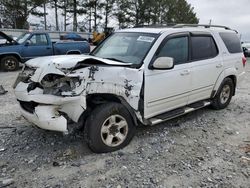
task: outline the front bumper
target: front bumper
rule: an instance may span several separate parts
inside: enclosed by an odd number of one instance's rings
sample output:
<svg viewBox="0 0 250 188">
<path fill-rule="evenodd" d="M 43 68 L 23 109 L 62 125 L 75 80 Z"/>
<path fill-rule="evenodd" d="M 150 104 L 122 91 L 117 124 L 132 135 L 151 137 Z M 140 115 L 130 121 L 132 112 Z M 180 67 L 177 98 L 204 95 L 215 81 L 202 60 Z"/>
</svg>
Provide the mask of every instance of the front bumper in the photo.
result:
<svg viewBox="0 0 250 188">
<path fill-rule="evenodd" d="M 68 124 L 67 120 L 70 119 L 74 121 L 74 122 L 78 122 L 79 118 L 86 108 L 85 97 L 81 96 L 70 97 L 66 97 L 43 94 L 43 90 L 39 88 L 33 90 L 28 92 L 27 89 L 30 83 L 19 82 L 16 87 L 14 91 L 20 106 L 22 115 L 30 122 L 43 129 L 64 132 L 68 132 Z"/>
<path fill-rule="evenodd" d="M 30 113 L 21 107 L 21 112 L 25 119 L 34 124 L 40 128 L 48 130 L 64 132 L 68 132 L 67 126 L 67 122 L 66 118 L 61 115 L 56 115 L 55 113 L 56 111 L 55 106 L 47 106 L 49 105 L 43 106 L 42 105 L 40 106 L 35 107 L 34 113 Z"/>
</svg>

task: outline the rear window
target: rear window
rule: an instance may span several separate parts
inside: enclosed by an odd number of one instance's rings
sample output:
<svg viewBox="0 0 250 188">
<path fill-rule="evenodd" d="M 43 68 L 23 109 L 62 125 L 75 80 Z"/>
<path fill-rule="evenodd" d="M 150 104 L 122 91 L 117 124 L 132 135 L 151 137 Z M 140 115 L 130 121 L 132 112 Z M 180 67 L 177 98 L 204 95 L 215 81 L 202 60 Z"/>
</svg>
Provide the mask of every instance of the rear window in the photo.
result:
<svg viewBox="0 0 250 188">
<path fill-rule="evenodd" d="M 230 53 L 238 53 L 242 52 L 242 50 L 240 40 L 236 33 L 220 33 L 220 35 L 225 44 L 227 48 Z"/>
<path fill-rule="evenodd" d="M 192 60 L 199 60 L 212 58 L 218 55 L 218 50 L 213 38 L 211 37 L 213 36 L 193 36 L 192 38 L 191 36 L 192 52 Z"/>
</svg>

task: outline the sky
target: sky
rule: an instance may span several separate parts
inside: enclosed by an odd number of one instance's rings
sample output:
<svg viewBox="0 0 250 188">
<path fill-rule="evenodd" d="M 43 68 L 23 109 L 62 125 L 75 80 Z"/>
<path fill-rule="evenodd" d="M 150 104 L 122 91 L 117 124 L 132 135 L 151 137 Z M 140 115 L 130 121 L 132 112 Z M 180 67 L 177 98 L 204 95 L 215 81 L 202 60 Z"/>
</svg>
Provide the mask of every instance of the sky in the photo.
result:
<svg viewBox="0 0 250 188">
<path fill-rule="evenodd" d="M 188 4 L 189 2 L 193 8 L 194 6 L 194 11 L 199 19 L 199 23 L 202 24 L 209 24 L 209 20 L 211 19 L 213 25 L 224 25 L 237 30 L 241 35 L 242 33 L 242 41 L 250 41 L 250 0 L 187 0 Z"/>
</svg>

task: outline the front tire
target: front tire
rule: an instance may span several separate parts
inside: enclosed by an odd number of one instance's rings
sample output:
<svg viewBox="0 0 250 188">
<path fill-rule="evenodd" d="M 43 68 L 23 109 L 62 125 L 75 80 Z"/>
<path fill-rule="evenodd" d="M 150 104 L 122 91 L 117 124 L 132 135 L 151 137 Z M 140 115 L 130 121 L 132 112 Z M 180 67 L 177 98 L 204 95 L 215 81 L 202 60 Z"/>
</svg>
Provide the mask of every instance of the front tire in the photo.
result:
<svg viewBox="0 0 250 188">
<path fill-rule="evenodd" d="M 84 131 L 85 139 L 89 147 L 92 151 L 96 153 L 100 153 L 111 152 L 122 148 L 126 146 L 130 142 L 133 137 L 135 133 L 135 126 L 133 122 L 130 114 L 126 108 L 122 105 L 118 103 L 107 103 L 96 107 L 92 112 L 87 119 Z"/>
<path fill-rule="evenodd" d="M 1 61 L 1 65 L 3 70 L 6 71 L 14 71 L 18 69 L 19 67 L 19 62 L 17 58 L 13 56 L 6 56 L 2 58 Z"/>
<path fill-rule="evenodd" d="M 223 109 L 227 107 L 230 102 L 233 95 L 233 92 L 235 88 L 233 81 L 229 78 L 225 78 L 222 83 L 216 95 L 212 100 L 212 105 L 211 103 L 212 108 L 216 109 L 217 110 Z"/>
</svg>

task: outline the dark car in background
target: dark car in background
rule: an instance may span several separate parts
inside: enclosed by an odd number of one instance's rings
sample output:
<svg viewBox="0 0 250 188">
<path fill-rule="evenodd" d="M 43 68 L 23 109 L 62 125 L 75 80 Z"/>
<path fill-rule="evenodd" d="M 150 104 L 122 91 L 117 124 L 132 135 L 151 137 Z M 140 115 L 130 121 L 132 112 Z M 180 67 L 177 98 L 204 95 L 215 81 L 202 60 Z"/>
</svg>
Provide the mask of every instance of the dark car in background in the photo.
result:
<svg viewBox="0 0 250 188">
<path fill-rule="evenodd" d="M 66 40 L 81 41 L 88 41 L 86 40 L 88 39 L 84 38 L 78 34 L 74 33 L 68 33 L 68 34 L 60 36 L 60 40 Z"/>
<path fill-rule="evenodd" d="M 250 42 L 242 42 L 242 47 L 245 57 L 250 57 Z"/>
</svg>

